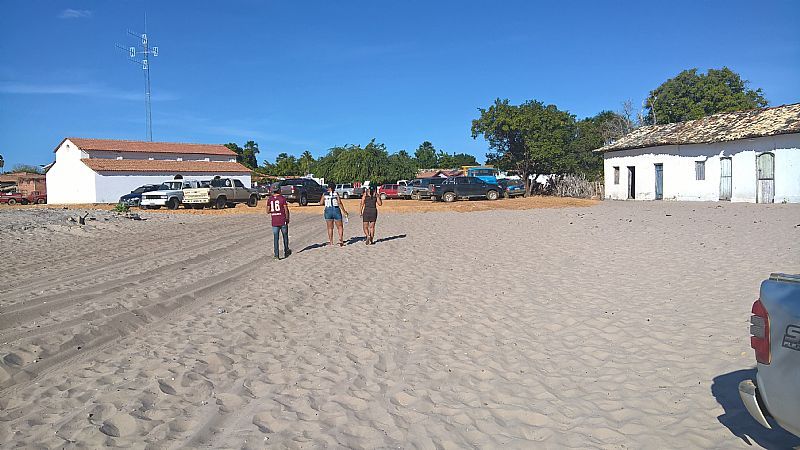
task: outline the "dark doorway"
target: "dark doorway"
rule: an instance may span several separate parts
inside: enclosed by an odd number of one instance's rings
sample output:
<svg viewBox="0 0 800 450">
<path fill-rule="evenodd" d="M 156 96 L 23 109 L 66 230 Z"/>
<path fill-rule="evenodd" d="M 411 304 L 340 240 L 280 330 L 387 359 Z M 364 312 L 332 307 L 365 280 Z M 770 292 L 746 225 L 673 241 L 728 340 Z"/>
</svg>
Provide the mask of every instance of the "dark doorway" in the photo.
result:
<svg viewBox="0 0 800 450">
<path fill-rule="evenodd" d="M 663 164 L 655 164 L 655 200 L 663 200 Z"/>
<path fill-rule="evenodd" d="M 628 166 L 628 199 L 635 199 L 635 166 Z"/>
</svg>

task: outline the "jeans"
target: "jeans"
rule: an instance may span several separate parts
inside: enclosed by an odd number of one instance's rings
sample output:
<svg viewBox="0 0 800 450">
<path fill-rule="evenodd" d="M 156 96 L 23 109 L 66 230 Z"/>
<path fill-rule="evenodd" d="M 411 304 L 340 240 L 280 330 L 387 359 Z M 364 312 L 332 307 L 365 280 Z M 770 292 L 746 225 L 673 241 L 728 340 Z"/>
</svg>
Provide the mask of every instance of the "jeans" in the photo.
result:
<svg viewBox="0 0 800 450">
<path fill-rule="evenodd" d="M 279 258 L 279 236 L 282 232 L 283 236 L 284 254 L 288 249 L 288 224 L 285 224 L 281 226 L 272 226 L 274 241 L 274 256 Z"/>
</svg>

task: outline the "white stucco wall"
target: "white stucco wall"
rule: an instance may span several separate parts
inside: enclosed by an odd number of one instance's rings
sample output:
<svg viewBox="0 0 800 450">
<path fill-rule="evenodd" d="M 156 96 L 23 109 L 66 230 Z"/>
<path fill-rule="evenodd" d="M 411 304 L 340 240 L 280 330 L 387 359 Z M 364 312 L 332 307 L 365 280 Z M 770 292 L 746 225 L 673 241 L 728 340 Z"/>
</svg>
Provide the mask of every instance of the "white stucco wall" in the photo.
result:
<svg viewBox="0 0 800 450">
<path fill-rule="evenodd" d="M 66 139 L 55 152 L 56 161 L 47 172 L 46 177 L 48 192 L 48 204 L 67 204 L 96 203 L 95 184 L 95 173 L 79 160 L 87 155 Z"/>
<path fill-rule="evenodd" d="M 114 159 L 137 160 L 149 160 L 147 159 L 161 160 L 205 161 L 207 159 L 211 161 L 236 162 L 236 156 L 226 155 L 190 154 L 164 153 L 128 152 L 101 151 L 97 150 L 90 150 L 86 152 L 89 158 Z"/>
<path fill-rule="evenodd" d="M 157 184 L 174 178 L 175 173 L 149 173 L 145 175 L 136 173 L 112 172 L 100 172 L 94 174 L 94 182 L 97 190 L 96 203 L 116 203 L 121 196 L 129 193 L 138 187 L 147 184 Z M 238 173 L 192 173 L 180 172 L 184 179 L 209 180 L 216 176 L 238 179 L 247 187 L 251 187 L 251 176 Z"/>
<path fill-rule="evenodd" d="M 604 176 L 606 199 L 627 199 L 628 175 L 627 166 L 636 166 L 635 181 L 635 196 L 637 200 L 655 200 L 655 164 L 663 164 L 663 199 L 668 200 L 689 200 L 718 201 L 720 192 L 720 157 L 730 157 L 732 169 L 732 202 L 755 202 L 757 185 L 756 156 L 768 151 L 775 155 L 775 202 L 800 203 L 800 134 L 789 134 L 777 136 L 757 138 L 717 143 L 656 147 L 604 153 Z M 705 161 L 705 180 L 695 180 L 695 161 Z M 620 169 L 619 184 L 614 184 L 614 166 Z"/>
</svg>

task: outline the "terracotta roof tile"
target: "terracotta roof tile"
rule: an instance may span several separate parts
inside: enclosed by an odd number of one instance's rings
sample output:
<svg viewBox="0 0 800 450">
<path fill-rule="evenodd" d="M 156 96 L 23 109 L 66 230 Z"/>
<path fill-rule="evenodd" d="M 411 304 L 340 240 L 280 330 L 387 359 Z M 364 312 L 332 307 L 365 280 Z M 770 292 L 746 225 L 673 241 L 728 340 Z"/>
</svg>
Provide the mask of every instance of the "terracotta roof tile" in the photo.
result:
<svg viewBox="0 0 800 450">
<path fill-rule="evenodd" d="M 237 162 L 192 161 L 152 160 L 123 160 L 93 158 L 89 159 L 80 159 L 84 164 L 95 171 L 132 172 L 189 173 L 195 172 L 210 173 L 237 172 L 240 173 L 251 173 L 250 169 Z"/>
<path fill-rule="evenodd" d="M 94 150 L 124 152 L 158 153 L 196 154 L 219 155 L 236 155 L 236 153 L 224 146 L 219 144 L 203 144 L 181 143 L 153 142 L 122 140 L 99 139 L 77 138 L 64 138 L 69 140 L 82 150 Z M 56 150 L 60 147 L 60 143 Z"/>
<path fill-rule="evenodd" d="M 700 119 L 670 124 L 646 126 L 637 129 L 613 143 L 599 148 L 595 152 L 606 152 L 669 145 L 680 145 L 709 143 L 793 133 L 800 133 L 800 103 L 769 108 L 716 114 Z"/>
</svg>

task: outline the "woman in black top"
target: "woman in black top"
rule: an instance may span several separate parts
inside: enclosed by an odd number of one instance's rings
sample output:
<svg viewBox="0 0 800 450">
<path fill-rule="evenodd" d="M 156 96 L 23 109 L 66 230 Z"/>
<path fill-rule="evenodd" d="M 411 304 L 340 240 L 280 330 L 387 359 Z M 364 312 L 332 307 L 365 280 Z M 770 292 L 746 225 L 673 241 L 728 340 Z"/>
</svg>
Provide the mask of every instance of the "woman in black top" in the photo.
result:
<svg viewBox="0 0 800 450">
<path fill-rule="evenodd" d="M 361 215 L 363 219 L 363 228 L 365 235 L 365 244 L 370 245 L 374 243 L 375 226 L 377 218 L 377 206 L 382 206 L 382 202 L 379 196 L 377 195 L 374 187 L 370 186 L 369 189 L 365 189 L 360 203 L 361 211 Z"/>
</svg>

